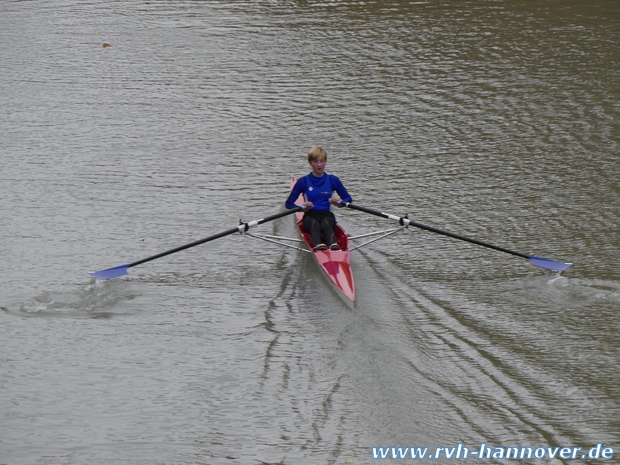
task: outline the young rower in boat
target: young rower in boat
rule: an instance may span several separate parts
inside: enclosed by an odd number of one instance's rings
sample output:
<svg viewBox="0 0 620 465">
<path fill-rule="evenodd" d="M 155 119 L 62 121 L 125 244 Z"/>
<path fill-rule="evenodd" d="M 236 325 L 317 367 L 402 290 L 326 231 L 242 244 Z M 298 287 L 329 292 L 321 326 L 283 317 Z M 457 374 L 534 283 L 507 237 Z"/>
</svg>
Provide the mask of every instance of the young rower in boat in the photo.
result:
<svg viewBox="0 0 620 465">
<path fill-rule="evenodd" d="M 310 234 L 314 247 L 313 251 L 336 250 L 340 249 L 335 237 L 334 230 L 336 223 L 335 217 L 331 210 L 331 205 L 336 205 L 336 202 L 342 199 L 346 202 L 352 202 L 351 197 L 339 179 L 335 176 L 325 172 L 325 167 L 327 160 L 327 153 L 322 147 L 314 147 L 308 151 L 308 162 L 312 169 L 311 173 L 299 179 L 292 190 L 285 204 L 286 208 L 291 209 L 296 207 L 295 202 L 302 193 L 306 201 L 302 204 L 309 208 L 304 215 L 302 224 L 305 231 Z M 332 195 L 335 190 L 339 197 Z"/>
</svg>

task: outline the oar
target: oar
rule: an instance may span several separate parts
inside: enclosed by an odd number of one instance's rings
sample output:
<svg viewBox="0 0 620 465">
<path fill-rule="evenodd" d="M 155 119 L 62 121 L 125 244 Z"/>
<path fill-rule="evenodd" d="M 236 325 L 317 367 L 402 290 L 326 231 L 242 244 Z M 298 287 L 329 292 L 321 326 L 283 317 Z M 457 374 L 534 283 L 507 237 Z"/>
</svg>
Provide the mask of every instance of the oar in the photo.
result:
<svg viewBox="0 0 620 465">
<path fill-rule="evenodd" d="M 198 245 L 236 233 L 241 233 L 247 231 L 252 227 L 280 218 L 305 209 L 307 207 L 299 207 L 287 210 L 283 212 L 257 220 L 240 224 L 236 227 L 209 237 L 181 246 L 175 248 L 144 259 L 139 260 L 132 263 L 98 271 L 89 272 L 89 274 L 98 279 L 104 280 L 126 275 L 128 268 L 148 262 Z"/>
<path fill-rule="evenodd" d="M 440 234 L 503 252 L 531 260 L 533 265 L 552 270 L 559 271 L 565 270 L 573 264 L 571 263 L 558 262 L 551 260 L 527 255 L 473 239 L 442 230 L 415 222 L 407 218 L 389 214 L 352 204 L 347 202 L 339 201 L 338 203 L 347 207 L 392 220 L 397 221 L 402 225 L 410 225 L 422 229 Z"/>
</svg>

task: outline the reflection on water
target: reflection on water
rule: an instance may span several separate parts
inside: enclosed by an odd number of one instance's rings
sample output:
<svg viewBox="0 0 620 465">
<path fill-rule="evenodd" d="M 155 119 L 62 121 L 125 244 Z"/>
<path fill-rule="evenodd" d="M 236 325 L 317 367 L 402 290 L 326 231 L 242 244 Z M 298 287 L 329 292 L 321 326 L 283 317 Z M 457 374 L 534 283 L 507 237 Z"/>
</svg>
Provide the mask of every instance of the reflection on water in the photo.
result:
<svg viewBox="0 0 620 465">
<path fill-rule="evenodd" d="M 556 2 L 552 5 L 508 1 L 334 2 L 86 2 L 33 0 L 0 4 L 0 38 L 11 47 L 0 47 L 0 131 L 2 174 L 0 256 L 6 272 L 0 275 L 0 331 L 5 355 L 0 365 L 2 458 L 15 465 L 54 461 L 67 464 L 132 463 L 278 464 L 371 463 L 371 446 L 478 446 L 617 446 L 620 393 L 617 380 L 619 279 L 617 139 L 620 119 L 618 69 L 620 5 L 615 2 Z M 328 171 L 340 176 L 358 205 L 411 217 L 416 221 L 523 253 L 575 264 L 558 276 L 519 258 L 412 228 L 361 250 L 352 256 L 359 296 L 354 310 L 341 303 L 309 258 L 237 234 L 144 264 L 120 279 L 95 283 L 85 272 L 131 262 L 280 211 L 288 190 L 288 175 L 308 172 L 304 154 L 317 144 L 329 152 Z M 392 226 L 361 212 L 338 210 L 338 220 L 351 235 Z M 262 232 L 293 237 L 295 226 L 285 219 L 261 226 Z"/>
</svg>

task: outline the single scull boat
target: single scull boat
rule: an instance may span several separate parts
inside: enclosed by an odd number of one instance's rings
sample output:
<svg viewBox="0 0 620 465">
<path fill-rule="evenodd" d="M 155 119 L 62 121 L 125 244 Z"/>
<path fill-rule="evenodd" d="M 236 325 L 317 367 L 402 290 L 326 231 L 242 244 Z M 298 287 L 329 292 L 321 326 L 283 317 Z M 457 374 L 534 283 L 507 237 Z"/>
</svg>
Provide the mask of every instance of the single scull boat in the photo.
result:
<svg viewBox="0 0 620 465">
<path fill-rule="evenodd" d="M 439 234 L 531 260 L 533 265 L 555 271 L 561 271 L 570 267 L 571 263 L 559 262 L 524 254 L 445 231 L 410 220 L 407 216 L 401 217 L 345 202 L 339 202 L 345 207 L 399 222 L 399 226 L 394 228 L 355 236 L 348 236 L 342 227 L 337 224 L 335 230 L 335 234 L 341 250 L 313 251 L 310 235 L 303 230 L 302 222 L 303 212 L 305 208 L 301 206 L 263 218 L 248 222 L 241 222 L 238 226 L 211 236 L 128 264 L 102 270 L 89 272 L 94 278 L 104 280 L 126 275 L 129 268 L 214 240 L 233 234 L 239 233 L 300 251 L 312 254 L 320 268 L 341 297 L 351 306 L 355 301 L 355 285 L 350 260 L 350 252 L 359 248 L 412 226 Z M 302 238 L 298 239 L 269 235 L 256 234 L 249 232 L 250 229 L 267 222 L 278 219 L 296 213 L 296 223 Z M 351 247 L 350 240 L 373 237 L 364 243 Z M 301 243 L 305 242 L 308 248 L 302 248 L 282 241 Z M 294 186 L 296 179 L 291 176 L 290 181 L 290 189 Z M 295 205 L 302 205 L 304 200 L 301 195 Z"/>
</svg>

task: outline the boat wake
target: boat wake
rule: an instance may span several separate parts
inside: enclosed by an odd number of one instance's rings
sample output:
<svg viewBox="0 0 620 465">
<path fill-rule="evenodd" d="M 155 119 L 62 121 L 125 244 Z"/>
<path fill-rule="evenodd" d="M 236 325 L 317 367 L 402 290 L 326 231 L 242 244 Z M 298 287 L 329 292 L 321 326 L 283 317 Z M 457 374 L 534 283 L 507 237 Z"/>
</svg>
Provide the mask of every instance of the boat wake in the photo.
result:
<svg viewBox="0 0 620 465">
<path fill-rule="evenodd" d="M 620 300 L 620 283 L 576 278 L 536 276 L 446 283 L 427 279 L 422 270 L 414 274 L 400 270 L 380 254 L 371 252 L 364 255 L 385 290 L 380 301 L 375 297 L 371 305 L 359 308 L 380 323 L 374 331 L 376 339 L 391 348 L 391 360 L 385 360 L 391 369 L 381 371 L 382 379 L 392 377 L 394 384 L 410 383 L 410 393 L 425 391 L 442 410 L 430 417 L 417 416 L 418 424 L 427 424 L 422 435 L 436 427 L 434 439 L 444 438 L 447 444 L 456 424 L 473 433 L 469 439 L 459 432 L 460 439 L 475 442 L 480 436 L 495 444 L 538 443 L 543 444 L 594 443 L 614 440 L 603 432 L 613 430 L 612 424 L 598 425 L 597 430 L 582 426 L 600 421 L 593 412 L 601 408 L 616 408 L 608 393 L 614 386 L 615 370 L 611 347 L 616 346 L 612 335 L 618 330 L 617 305 Z M 574 415 L 589 419 L 576 428 L 567 427 Z M 394 378 L 397 357 L 407 374 Z M 411 396 L 398 402 L 414 404 L 420 400 Z M 368 281 L 359 287 L 368 289 Z M 583 373 L 589 373 L 585 382 Z"/>
<path fill-rule="evenodd" d="M 608 392 L 615 387 L 615 362 L 607 349 L 619 324 L 610 310 L 618 307 L 618 283 L 543 275 L 440 281 L 435 274 L 427 275 L 423 266 L 405 270 L 382 253 L 371 249 L 351 257 L 359 286 L 357 306 L 352 311 L 329 291 L 309 262 L 289 264 L 292 271 L 283 284 L 282 292 L 272 301 L 267 312 L 273 341 L 265 358 L 265 387 L 274 387 L 295 406 L 302 392 L 315 396 L 322 403 L 308 408 L 319 412 L 321 405 L 329 405 L 328 417 L 339 420 L 331 427 L 353 429 L 372 443 L 418 444 L 479 444 L 482 437 L 488 444 L 585 444 L 614 441 L 605 431 L 613 431 L 612 424 L 602 425 L 595 412 L 601 408 L 616 408 Z M 356 439 L 342 429 L 343 447 L 332 456 L 356 452 Z M 329 384 L 321 384 L 324 379 L 338 380 L 338 390 L 332 394 Z M 575 416 L 586 419 L 573 428 Z M 308 423 L 317 420 L 309 414 Z M 585 424 L 598 424 L 590 429 Z"/>
<path fill-rule="evenodd" d="M 124 302 L 134 299 L 137 295 L 130 288 L 130 284 L 123 281 L 98 281 L 75 290 L 53 291 L 46 291 L 20 304 L 14 308 L 10 307 L 3 307 L 5 312 L 21 316 L 34 317 L 97 318 L 107 318 L 122 314 Z"/>
</svg>

